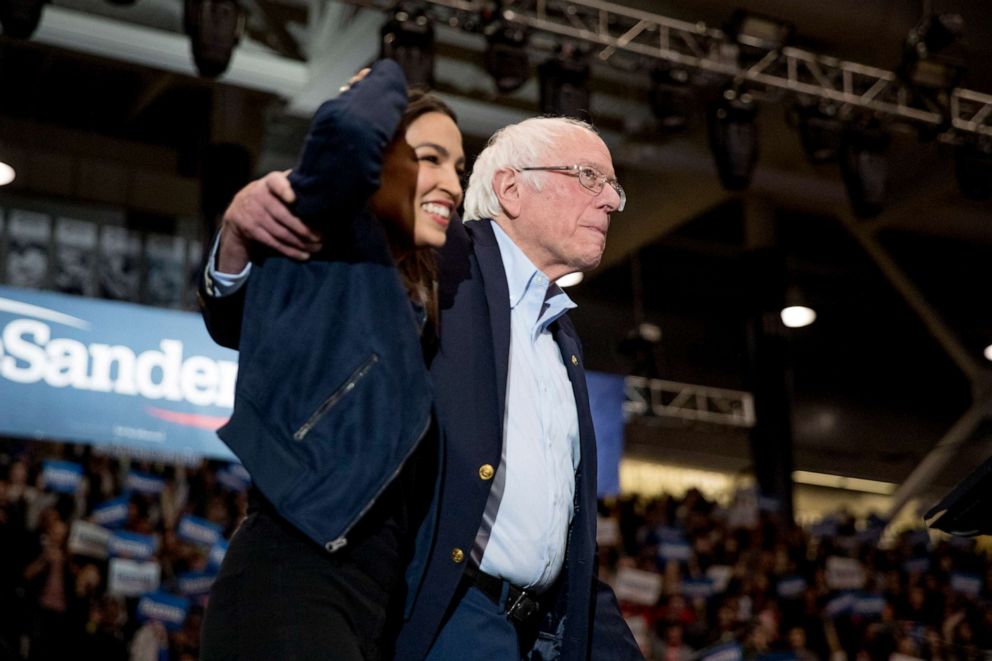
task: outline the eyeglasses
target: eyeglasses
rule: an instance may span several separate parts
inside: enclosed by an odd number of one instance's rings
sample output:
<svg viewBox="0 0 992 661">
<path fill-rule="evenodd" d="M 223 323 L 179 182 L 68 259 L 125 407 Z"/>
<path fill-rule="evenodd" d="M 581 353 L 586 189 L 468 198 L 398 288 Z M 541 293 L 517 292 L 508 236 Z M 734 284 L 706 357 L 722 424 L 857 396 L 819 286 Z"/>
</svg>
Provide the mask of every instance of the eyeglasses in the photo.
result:
<svg viewBox="0 0 992 661">
<path fill-rule="evenodd" d="M 588 166 L 578 165 L 562 165 L 558 166 L 538 166 L 517 168 L 521 171 L 548 171 L 559 172 L 577 177 L 581 185 L 595 194 L 599 194 L 607 183 L 615 190 L 619 197 L 619 204 L 616 211 L 622 212 L 625 206 L 626 194 L 616 178 L 609 177 Z"/>
</svg>

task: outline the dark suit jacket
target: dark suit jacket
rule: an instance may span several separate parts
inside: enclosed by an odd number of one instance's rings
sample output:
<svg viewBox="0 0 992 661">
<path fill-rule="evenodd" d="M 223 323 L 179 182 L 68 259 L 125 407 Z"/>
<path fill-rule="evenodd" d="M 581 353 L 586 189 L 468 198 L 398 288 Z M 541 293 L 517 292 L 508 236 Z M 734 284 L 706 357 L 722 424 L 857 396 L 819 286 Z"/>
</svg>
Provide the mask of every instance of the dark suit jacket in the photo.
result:
<svg viewBox="0 0 992 661">
<path fill-rule="evenodd" d="M 483 515 L 492 482 L 481 477 L 479 468 L 486 464 L 497 467 L 501 460 L 510 340 L 509 286 L 490 220 L 453 224 L 440 257 L 440 341 L 430 369 L 434 386 L 435 406 L 444 441 L 442 479 L 432 548 L 418 553 L 408 575 L 413 577 L 413 602 L 396 647 L 399 659 L 419 659 L 428 650 L 449 611 Z M 596 446 L 579 340 L 568 316 L 561 316 L 551 327 L 572 384 L 579 419 L 581 458 L 576 475 L 575 502 L 564 567 L 556 589 L 555 619 L 565 618 L 561 660 L 642 658 L 616 603 L 612 590 L 598 580 L 596 568 Z"/>
</svg>

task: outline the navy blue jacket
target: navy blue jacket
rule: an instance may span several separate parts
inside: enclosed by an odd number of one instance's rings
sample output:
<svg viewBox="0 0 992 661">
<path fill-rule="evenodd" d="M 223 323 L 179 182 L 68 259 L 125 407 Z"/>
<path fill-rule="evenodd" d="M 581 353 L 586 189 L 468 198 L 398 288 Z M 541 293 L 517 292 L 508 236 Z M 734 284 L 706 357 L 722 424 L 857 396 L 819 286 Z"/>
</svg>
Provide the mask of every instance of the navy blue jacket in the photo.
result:
<svg viewBox="0 0 992 661">
<path fill-rule="evenodd" d="M 294 210 L 306 223 L 323 228 L 325 249 L 304 264 L 272 253 L 253 261 L 252 275 L 244 291 L 244 320 L 240 328 L 239 368 L 233 417 L 218 433 L 251 473 L 254 483 L 285 519 L 332 552 L 345 544 L 347 534 L 398 472 L 425 433 L 430 421 L 431 394 L 419 338 L 419 325 L 392 258 L 382 226 L 365 205 L 378 186 L 383 151 L 396 130 L 407 101 L 404 75 L 395 63 L 383 60 L 360 82 L 339 97 L 322 105 L 315 114 L 299 166 L 289 178 L 298 198 Z"/>
<path fill-rule="evenodd" d="M 510 342 L 510 315 L 507 279 L 490 220 L 451 224 L 439 261 L 440 339 L 430 370 L 443 446 L 442 486 L 434 520 L 433 546 L 418 553 L 410 569 L 412 604 L 396 645 L 398 659 L 421 659 L 429 649 L 455 597 L 460 580 L 482 518 L 492 482 L 479 475 L 482 465 L 498 466 L 501 458 Z M 619 610 L 612 590 L 596 578 L 596 447 L 580 343 L 567 314 L 550 326 L 573 387 L 579 422 L 581 458 L 576 475 L 575 505 L 563 570 L 556 587 L 555 621 L 565 618 L 560 659 L 566 661 L 581 659 L 638 659 L 642 657 Z"/>
</svg>

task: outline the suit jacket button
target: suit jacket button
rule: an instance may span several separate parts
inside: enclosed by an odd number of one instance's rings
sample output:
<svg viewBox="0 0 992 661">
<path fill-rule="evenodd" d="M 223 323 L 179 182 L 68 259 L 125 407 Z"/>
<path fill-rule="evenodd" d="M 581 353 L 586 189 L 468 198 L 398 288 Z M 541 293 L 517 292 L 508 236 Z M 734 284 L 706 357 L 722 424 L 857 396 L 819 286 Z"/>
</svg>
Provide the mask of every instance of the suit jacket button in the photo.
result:
<svg viewBox="0 0 992 661">
<path fill-rule="evenodd" d="M 571 357 L 571 361 L 573 365 L 574 366 L 578 366 L 579 362 L 577 356 L 573 354 Z"/>
<path fill-rule="evenodd" d="M 479 469 L 479 475 L 480 479 L 485 480 L 489 480 L 493 478 L 495 472 L 491 464 L 483 464 Z"/>
<path fill-rule="evenodd" d="M 463 562 L 465 556 L 464 553 L 460 548 L 457 547 L 452 550 L 451 555 L 451 560 L 457 564 Z"/>
</svg>

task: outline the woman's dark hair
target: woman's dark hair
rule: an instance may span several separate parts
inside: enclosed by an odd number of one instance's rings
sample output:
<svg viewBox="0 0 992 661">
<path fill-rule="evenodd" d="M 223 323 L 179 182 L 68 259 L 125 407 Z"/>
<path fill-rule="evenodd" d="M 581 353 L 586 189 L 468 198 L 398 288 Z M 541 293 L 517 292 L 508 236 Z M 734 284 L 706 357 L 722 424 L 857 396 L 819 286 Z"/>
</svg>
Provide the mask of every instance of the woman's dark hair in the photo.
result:
<svg viewBox="0 0 992 661">
<path fill-rule="evenodd" d="M 424 307 L 431 332 L 435 332 L 438 314 L 436 285 L 437 273 L 436 252 L 432 249 L 427 248 L 414 250 L 399 258 L 397 265 L 411 299 Z M 457 124 L 457 117 L 450 107 L 435 95 L 418 88 L 412 88 L 408 94 L 408 104 L 397 129 L 397 133 L 404 133 L 412 123 L 422 116 L 434 112 L 444 114 Z"/>
</svg>

